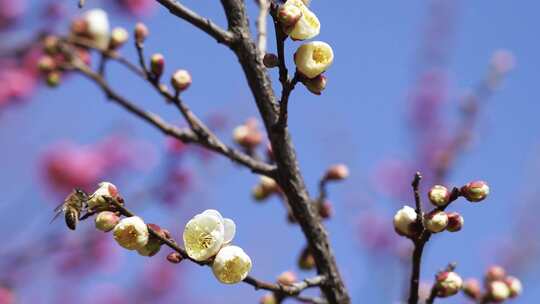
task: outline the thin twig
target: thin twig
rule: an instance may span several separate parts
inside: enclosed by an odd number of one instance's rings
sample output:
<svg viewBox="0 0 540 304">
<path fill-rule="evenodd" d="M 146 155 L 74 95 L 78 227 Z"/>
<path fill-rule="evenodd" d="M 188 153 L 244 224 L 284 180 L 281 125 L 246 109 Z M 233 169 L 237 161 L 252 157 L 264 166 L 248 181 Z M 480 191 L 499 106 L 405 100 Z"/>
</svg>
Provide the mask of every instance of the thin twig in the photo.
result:
<svg viewBox="0 0 540 304">
<path fill-rule="evenodd" d="M 270 8 L 270 4 L 268 0 L 258 0 L 259 8 L 259 14 L 257 20 L 257 34 L 258 32 L 257 43 L 258 49 L 260 53 L 261 58 L 265 56 L 267 44 L 267 19 Z"/>
</svg>

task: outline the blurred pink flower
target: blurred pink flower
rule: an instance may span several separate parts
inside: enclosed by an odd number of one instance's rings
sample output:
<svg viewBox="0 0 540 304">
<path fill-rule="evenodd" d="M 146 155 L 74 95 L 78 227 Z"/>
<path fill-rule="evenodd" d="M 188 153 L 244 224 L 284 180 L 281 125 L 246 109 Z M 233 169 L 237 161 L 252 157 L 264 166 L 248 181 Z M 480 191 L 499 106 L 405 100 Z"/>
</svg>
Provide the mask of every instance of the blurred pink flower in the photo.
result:
<svg viewBox="0 0 540 304">
<path fill-rule="evenodd" d="M 145 16 L 153 12 L 156 7 L 156 2 L 152 0 L 114 0 L 115 6 L 122 12 L 126 12 L 137 17 Z"/>
<path fill-rule="evenodd" d="M 399 238 L 392 228 L 392 224 L 388 217 L 378 213 L 368 211 L 359 218 L 359 229 L 361 244 L 373 254 L 395 254 Z"/>
<path fill-rule="evenodd" d="M 372 182 L 378 192 L 385 194 L 393 198 L 398 199 L 408 198 L 410 193 L 410 181 L 412 180 L 415 170 L 411 164 L 405 161 L 397 159 L 387 159 L 382 162 L 375 168 L 375 172 L 372 176 Z"/>
<path fill-rule="evenodd" d="M 15 295 L 12 290 L 6 287 L 4 287 L 0 286 L 0 304 L 14 304 L 15 302 Z"/>
<path fill-rule="evenodd" d="M 26 1 L 22 0 L 12 1 L 14 0 L 0 0 L 0 30 L 12 24 L 19 17 L 23 14 L 26 8 Z"/>
</svg>

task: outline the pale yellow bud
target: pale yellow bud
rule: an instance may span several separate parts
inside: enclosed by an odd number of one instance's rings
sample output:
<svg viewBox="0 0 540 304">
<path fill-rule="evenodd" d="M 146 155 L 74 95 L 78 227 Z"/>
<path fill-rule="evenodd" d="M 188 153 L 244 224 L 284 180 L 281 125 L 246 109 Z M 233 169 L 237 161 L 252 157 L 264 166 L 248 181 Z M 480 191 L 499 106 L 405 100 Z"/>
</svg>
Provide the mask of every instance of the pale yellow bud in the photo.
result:
<svg viewBox="0 0 540 304">
<path fill-rule="evenodd" d="M 252 266 L 251 258 L 238 246 L 227 246 L 222 248 L 216 256 L 212 265 L 212 269 L 214 274 L 219 281 L 225 284 L 234 284 L 240 282 L 246 278 Z"/>
<path fill-rule="evenodd" d="M 125 29 L 120 27 L 117 27 L 112 30 L 109 44 L 109 48 L 113 50 L 120 48 L 120 47 L 126 43 L 129 37 L 128 33 Z"/>
<path fill-rule="evenodd" d="M 302 0 L 289 0 L 282 6 L 285 8 L 289 6 L 293 6 L 299 8 L 301 13 L 301 16 L 298 21 L 295 22 L 293 26 L 286 30 L 290 37 L 294 40 L 305 40 L 313 38 L 320 33 L 320 22 L 315 14 L 306 6 Z"/>
<path fill-rule="evenodd" d="M 171 83 L 173 87 L 176 91 L 181 92 L 185 90 L 191 85 L 192 81 L 192 80 L 191 76 L 189 72 L 185 70 L 177 70 L 173 75 L 171 79 Z"/>
<path fill-rule="evenodd" d="M 306 43 L 299 47 L 294 56 L 294 60 L 298 71 L 309 78 L 314 78 L 327 70 L 332 63 L 334 58 L 333 50 L 329 44 L 319 41 L 315 41 Z"/>
<path fill-rule="evenodd" d="M 116 225 L 113 231 L 113 235 L 118 244 L 123 247 L 129 250 L 138 250 L 144 247 L 148 243 L 149 237 L 149 232 L 147 227 L 143 220 L 140 217 L 134 216 L 132 217 L 124 218 Z"/>
</svg>

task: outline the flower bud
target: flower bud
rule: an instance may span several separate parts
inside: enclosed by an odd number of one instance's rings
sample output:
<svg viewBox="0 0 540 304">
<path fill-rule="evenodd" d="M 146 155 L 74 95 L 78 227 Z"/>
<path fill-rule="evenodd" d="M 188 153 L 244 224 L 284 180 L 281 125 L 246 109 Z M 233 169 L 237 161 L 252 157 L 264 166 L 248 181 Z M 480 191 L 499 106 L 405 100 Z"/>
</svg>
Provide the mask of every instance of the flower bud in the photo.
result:
<svg viewBox="0 0 540 304">
<path fill-rule="evenodd" d="M 143 44 L 148 36 L 149 35 L 149 31 L 147 27 L 144 23 L 139 22 L 135 25 L 134 34 L 135 40 L 137 44 Z"/>
<path fill-rule="evenodd" d="M 469 279 L 464 282 L 463 291 L 468 297 L 474 300 L 477 300 L 481 298 L 482 294 L 480 284 L 478 280 L 473 278 L 474 279 Z"/>
<path fill-rule="evenodd" d="M 255 201 L 261 202 L 268 198 L 268 197 L 272 194 L 268 192 L 262 187 L 263 186 L 259 184 L 252 188 L 252 196 Z"/>
<path fill-rule="evenodd" d="M 150 61 L 150 69 L 154 76 L 159 78 L 163 73 L 164 69 L 164 64 L 165 64 L 163 55 L 158 53 L 152 55 Z"/>
<path fill-rule="evenodd" d="M 261 304 L 276 304 L 278 303 L 273 293 L 267 293 L 262 297 L 261 298 L 259 302 Z"/>
<path fill-rule="evenodd" d="M 161 248 L 162 243 L 161 239 L 151 234 L 150 233 L 149 238 L 149 239 L 146 245 L 143 247 L 137 250 L 138 253 L 143 256 L 147 256 L 149 257 L 153 256 L 159 252 Z M 165 231 L 159 226 L 155 224 L 148 224 L 148 227 L 155 231 L 157 233 L 162 237 L 165 237 Z"/>
<path fill-rule="evenodd" d="M 507 50 L 501 49 L 503 50 L 498 50 L 494 52 L 491 58 L 491 65 L 497 74 L 504 74 L 510 71 L 515 68 L 516 62 L 515 58 L 513 53 Z"/>
<path fill-rule="evenodd" d="M 115 226 L 119 223 L 120 219 L 118 215 L 117 215 L 113 212 L 108 211 L 99 212 L 95 219 L 95 225 L 97 229 L 102 231 L 104 232 L 108 232 L 114 229 Z"/>
<path fill-rule="evenodd" d="M 279 61 L 278 56 L 272 53 L 266 53 L 263 58 L 263 64 L 268 68 L 273 68 L 278 66 L 279 65 Z"/>
<path fill-rule="evenodd" d="M 277 18 L 283 28 L 286 32 L 290 31 L 298 21 L 299 21 L 303 14 L 301 8 L 291 3 L 295 1 L 289 1 L 279 7 L 277 14 Z"/>
<path fill-rule="evenodd" d="M 461 193 L 468 201 L 473 202 L 479 202 L 485 199 L 488 195 L 490 190 L 489 187 L 486 182 L 482 181 L 474 181 L 467 184 L 461 188 Z"/>
<path fill-rule="evenodd" d="M 349 175 L 349 171 L 348 167 L 344 164 L 337 164 L 328 168 L 325 174 L 325 175 L 324 179 L 329 180 L 341 180 L 346 179 Z"/>
<path fill-rule="evenodd" d="M 510 291 L 510 298 L 514 298 L 520 295 L 521 294 L 523 289 L 521 281 L 517 278 L 515 277 L 509 276 L 504 279 L 504 280 Z"/>
<path fill-rule="evenodd" d="M 326 219 L 330 218 L 333 214 L 334 212 L 332 204 L 328 201 L 326 201 L 319 205 L 319 216 L 320 214 L 321 218 Z"/>
<path fill-rule="evenodd" d="M 59 50 L 59 41 L 58 37 L 51 35 L 47 35 L 42 41 L 43 47 L 43 51 L 48 55 L 52 56 L 57 54 Z"/>
<path fill-rule="evenodd" d="M 488 283 L 487 290 L 488 290 L 489 298 L 494 302 L 502 302 L 506 300 L 510 297 L 510 290 L 506 283 L 502 281 L 492 281 Z"/>
<path fill-rule="evenodd" d="M 70 25 L 70 31 L 72 35 L 77 36 L 89 36 L 88 29 L 89 26 L 87 21 L 83 19 L 78 18 L 74 20 L 73 20 Z"/>
<path fill-rule="evenodd" d="M 277 281 L 279 283 L 283 285 L 292 285 L 297 281 L 297 277 L 295 273 L 291 271 L 285 271 L 278 276 Z"/>
<path fill-rule="evenodd" d="M 177 70 L 173 75 L 171 79 L 171 83 L 173 87 L 177 92 L 181 92 L 185 90 L 191 85 L 192 81 L 192 80 L 191 76 L 189 72 L 185 70 Z"/>
<path fill-rule="evenodd" d="M 442 231 L 445 230 L 448 224 L 448 218 L 447 214 L 443 211 L 435 211 L 430 213 L 425 216 L 424 224 L 426 229 L 433 233 L 437 233 Z"/>
<path fill-rule="evenodd" d="M 488 281 L 497 281 L 495 280 L 503 281 L 506 276 L 506 272 L 504 268 L 500 266 L 497 265 L 493 265 L 488 268 L 485 274 L 485 279 Z"/>
<path fill-rule="evenodd" d="M 400 235 L 410 237 L 414 236 L 420 232 L 420 228 L 417 221 L 417 215 L 416 210 L 408 206 L 404 206 L 403 208 L 398 211 L 395 215 L 393 220 L 395 231 Z"/>
<path fill-rule="evenodd" d="M 58 86 L 60 84 L 61 80 L 61 72 L 57 71 L 52 71 L 46 74 L 46 83 L 48 86 L 53 88 Z"/>
<path fill-rule="evenodd" d="M 91 195 L 88 201 L 88 207 L 91 209 L 95 209 L 99 207 L 103 207 L 107 206 L 107 198 L 111 198 L 114 199 L 118 198 L 118 192 L 117 187 L 113 184 L 109 182 L 102 182 L 97 186 L 99 186 L 97 190 Z"/>
<path fill-rule="evenodd" d="M 449 201 L 451 192 L 445 187 L 441 185 L 435 185 L 430 189 L 428 193 L 428 197 L 431 203 L 436 206 L 441 207 L 447 205 Z"/>
<path fill-rule="evenodd" d="M 310 270 L 314 268 L 315 268 L 316 264 L 315 260 L 308 248 L 305 248 L 301 253 L 298 260 L 298 265 L 300 269 L 305 270 Z"/>
<path fill-rule="evenodd" d="M 141 218 L 136 216 L 124 218 L 114 227 L 113 234 L 114 238 L 119 245 L 129 250 L 137 250 L 143 248 L 148 242 L 149 238 L 149 234 L 147 226 Z"/>
<path fill-rule="evenodd" d="M 463 281 L 460 276 L 456 273 L 451 271 L 444 271 L 437 274 L 436 281 L 437 279 L 437 285 L 438 297 L 448 297 L 457 294 L 462 287 Z"/>
<path fill-rule="evenodd" d="M 263 139 L 263 135 L 258 129 L 257 125 L 257 121 L 253 119 L 250 119 L 244 124 L 236 127 L 233 131 L 233 138 L 236 143 L 241 146 L 247 149 L 252 149 L 256 147 L 261 143 Z"/>
<path fill-rule="evenodd" d="M 117 27 L 112 30 L 110 39 L 109 44 L 109 49 L 114 50 L 118 49 L 126 43 L 129 37 L 128 33 L 125 29 L 120 27 Z"/>
<path fill-rule="evenodd" d="M 294 60 L 298 71 L 308 78 L 312 79 L 326 71 L 332 63 L 334 58 L 333 51 L 329 44 L 319 41 L 311 41 L 313 42 L 306 43 L 299 47 L 294 56 Z"/>
<path fill-rule="evenodd" d="M 300 0 L 288 0 L 281 8 L 285 13 L 287 17 L 284 18 L 285 23 L 281 22 L 284 30 L 293 40 L 304 40 L 313 38 L 319 34 L 320 30 L 320 22 L 315 14 L 309 10 L 309 8 Z M 299 19 L 295 21 L 298 15 L 298 8 L 301 13 L 301 15 Z"/>
<path fill-rule="evenodd" d="M 175 264 L 179 264 L 183 259 L 181 255 L 177 252 L 173 252 L 168 255 L 167 256 L 167 260 L 171 263 Z"/>
<path fill-rule="evenodd" d="M 94 9 L 86 12 L 83 17 L 88 27 L 87 31 L 88 33 L 94 41 L 97 47 L 103 49 L 107 48 L 109 41 L 109 22 L 107 13 L 101 9 Z"/>
<path fill-rule="evenodd" d="M 262 175 L 260 177 L 260 184 L 263 190 L 269 193 L 272 193 L 279 192 L 279 186 L 276 181 L 272 178 Z"/>
<path fill-rule="evenodd" d="M 456 232 L 461 230 L 464 224 L 464 219 L 459 213 L 455 212 L 449 212 L 451 213 L 447 213 L 448 219 L 448 224 L 446 228 L 447 231 L 452 232 Z"/>
<path fill-rule="evenodd" d="M 45 56 L 41 56 L 38 61 L 38 68 L 40 72 L 44 73 L 48 73 L 53 71 L 56 67 L 56 66 L 55 62 L 53 58 L 47 55 L 43 55 Z"/>
<path fill-rule="evenodd" d="M 252 265 L 250 257 L 238 246 L 226 246 L 219 251 L 214 260 L 212 265 L 212 269 L 215 276 L 221 283 L 228 284 L 234 284 L 240 282 L 246 278 L 251 269 Z"/>
<path fill-rule="evenodd" d="M 312 93 L 316 95 L 321 95 L 322 91 L 326 88 L 327 84 L 327 78 L 322 74 L 319 75 L 312 79 L 306 79 L 302 80 L 302 82 L 308 90 Z"/>
</svg>

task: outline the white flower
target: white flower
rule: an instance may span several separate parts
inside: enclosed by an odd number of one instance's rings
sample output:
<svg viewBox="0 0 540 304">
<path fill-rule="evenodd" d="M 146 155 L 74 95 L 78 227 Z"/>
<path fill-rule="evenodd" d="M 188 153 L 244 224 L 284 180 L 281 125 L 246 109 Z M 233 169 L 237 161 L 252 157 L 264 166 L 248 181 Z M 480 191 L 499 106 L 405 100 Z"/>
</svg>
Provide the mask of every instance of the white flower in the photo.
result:
<svg viewBox="0 0 540 304">
<path fill-rule="evenodd" d="M 417 221 L 417 214 L 414 208 L 407 206 L 405 206 L 397 212 L 394 217 L 393 221 L 396 232 L 401 235 L 408 236 L 412 236 L 418 231 L 414 228 Z"/>
<path fill-rule="evenodd" d="M 129 250 L 138 250 L 144 247 L 148 243 L 149 237 L 149 232 L 147 226 L 141 218 L 136 216 L 124 218 L 116 225 L 113 231 L 114 238 L 119 245 Z"/>
<path fill-rule="evenodd" d="M 218 211 L 214 210 L 207 210 L 202 213 L 197 215 L 186 224 L 183 235 L 184 243 L 188 256 L 197 261 L 204 261 L 217 254 L 220 249 L 225 245 L 230 243 L 234 237 L 236 228 L 234 222 L 230 219 L 224 219 Z"/>
<path fill-rule="evenodd" d="M 238 246 L 226 246 L 220 250 L 215 259 L 212 266 L 213 273 L 219 281 L 225 284 L 234 284 L 239 282 L 246 278 L 252 266 L 251 258 Z"/>
<path fill-rule="evenodd" d="M 313 42 L 306 43 L 299 47 L 294 56 L 294 61 L 299 72 L 311 79 L 316 77 L 328 69 L 331 64 L 332 64 L 334 57 L 333 51 L 330 45 L 324 42 L 318 41 L 311 41 Z"/>
<path fill-rule="evenodd" d="M 320 33 L 320 22 L 315 14 L 306 6 L 302 0 L 289 0 L 283 5 L 285 9 L 288 6 L 295 6 L 299 8 L 302 14 L 298 21 L 288 31 L 289 36 L 294 40 L 305 40 L 313 38 Z"/>
<path fill-rule="evenodd" d="M 86 12 L 83 17 L 88 27 L 88 32 L 92 37 L 98 47 L 103 48 L 107 48 L 109 41 L 109 22 L 107 13 L 101 9 L 93 9 Z"/>
<path fill-rule="evenodd" d="M 107 202 L 105 197 L 115 198 L 118 196 L 118 192 L 117 187 L 113 184 L 109 182 L 102 182 L 98 184 L 99 188 L 91 195 L 88 201 L 88 207 L 91 209 L 106 205 Z"/>
<path fill-rule="evenodd" d="M 446 213 L 442 211 L 437 211 L 427 215 L 425 218 L 425 225 L 426 229 L 433 233 L 437 233 L 442 231 L 445 230 L 448 224 L 448 217 Z"/>
</svg>

